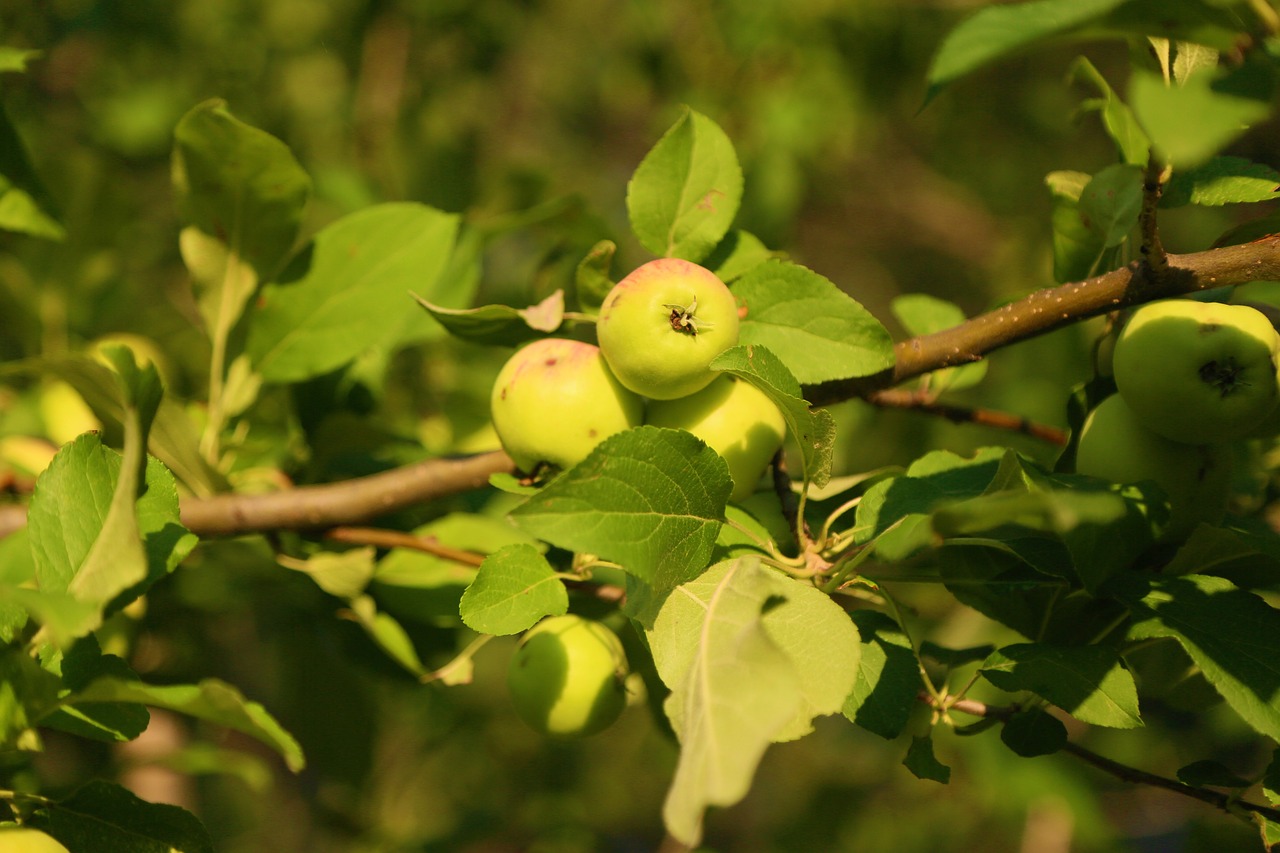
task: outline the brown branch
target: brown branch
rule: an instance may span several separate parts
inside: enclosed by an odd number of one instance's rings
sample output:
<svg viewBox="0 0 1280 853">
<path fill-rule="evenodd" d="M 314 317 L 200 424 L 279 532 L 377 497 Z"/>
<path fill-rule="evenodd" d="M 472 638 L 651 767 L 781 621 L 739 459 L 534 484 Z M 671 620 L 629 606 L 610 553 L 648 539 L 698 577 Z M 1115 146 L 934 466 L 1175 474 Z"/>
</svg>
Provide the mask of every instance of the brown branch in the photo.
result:
<svg viewBox="0 0 1280 853">
<path fill-rule="evenodd" d="M 1116 762 L 1068 740 L 1061 749 L 1122 781 L 1134 784 L 1144 784 L 1204 802 L 1226 812 L 1242 811 L 1257 814 L 1273 821 L 1280 821 L 1280 810 L 1266 806 L 1242 800 L 1221 791 L 1190 786 L 1178 780 L 1166 777 Z M 1012 707 L 993 706 L 973 700 L 963 699 L 945 703 L 948 709 L 983 718 L 993 718 L 1006 721 L 1018 710 Z M 938 707 L 938 703 L 928 694 L 922 691 L 919 695 L 920 700 L 934 707 Z"/>
<path fill-rule="evenodd" d="M 1068 433 L 1059 428 L 1035 422 L 1021 416 L 1001 411 L 941 403 L 931 398 L 909 390 L 887 389 L 869 393 L 865 399 L 871 404 L 884 408 L 908 409 L 943 417 L 954 423 L 967 423 L 1021 433 L 1058 446 L 1066 446 Z"/>
<path fill-rule="evenodd" d="M 431 459 L 376 474 L 335 483 L 308 486 L 264 494 L 222 494 L 205 498 L 186 498 L 181 503 L 181 522 L 191 531 L 202 537 L 230 536 L 284 530 L 315 530 L 360 524 L 403 508 L 482 488 L 492 474 L 513 472 L 514 464 L 504 452 L 496 451 L 467 457 Z M 0 538 L 25 526 L 27 509 L 22 505 L 0 506 Z"/>
<path fill-rule="evenodd" d="M 823 406 L 868 395 L 938 369 L 975 362 L 994 351 L 1088 318 L 1156 299 L 1188 294 L 1198 290 L 1237 285 L 1259 280 L 1280 280 L 1280 235 L 1272 235 L 1255 242 L 1184 255 L 1167 255 L 1169 269 L 1158 277 L 1141 261 L 1088 280 L 1042 290 L 947 330 L 899 342 L 895 346 L 895 367 L 877 375 L 805 386 L 805 397 L 812 405 Z"/>
<path fill-rule="evenodd" d="M 434 536 L 419 536 L 411 533 L 381 528 L 342 526 L 331 528 L 325 532 L 325 539 L 346 544 L 369 545 L 384 549 L 401 548 L 419 551 L 443 558 L 466 566 L 479 567 L 485 559 L 485 554 L 453 548 L 442 544 Z"/>
</svg>

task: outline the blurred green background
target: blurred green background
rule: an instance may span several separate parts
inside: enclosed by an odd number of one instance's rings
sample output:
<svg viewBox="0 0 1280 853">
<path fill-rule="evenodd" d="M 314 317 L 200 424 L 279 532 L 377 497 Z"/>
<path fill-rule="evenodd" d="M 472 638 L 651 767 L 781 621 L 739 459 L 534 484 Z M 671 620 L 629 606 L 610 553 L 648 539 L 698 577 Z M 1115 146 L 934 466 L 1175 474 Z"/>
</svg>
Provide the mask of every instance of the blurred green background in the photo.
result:
<svg viewBox="0 0 1280 853">
<path fill-rule="evenodd" d="M 1083 94 L 1064 80 L 1071 59 L 1083 50 L 1118 87 L 1130 62 L 1121 42 L 1044 49 L 968 78 L 922 109 L 927 63 L 946 31 L 981 3 L 958 0 L 614 0 L 132 0 L 0 0 L 0 43 L 43 51 L 28 73 L 0 75 L 0 95 L 62 215 L 70 237 L 62 244 L 0 234 L 0 359 L 72 353 L 108 332 L 150 336 L 172 362 L 171 393 L 201 399 L 209 356 L 180 259 L 168 157 L 173 125 L 196 102 L 222 96 L 237 116 L 284 139 L 316 182 L 306 233 L 369 204 L 407 198 L 459 213 L 487 239 L 481 286 L 483 300 L 528 304 L 568 282 L 581 255 L 602 237 L 619 241 L 618 273 L 648 259 L 626 230 L 625 183 L 642 156 L 688 104 L 723 126 L 739 150 L 748 189 L 738 225 L 835 281 L 899 333 L 888 307 L 895 294 L 923 291 L 954 301 L 971 314 L 1053 281 L 1046 171 L 1095 171 L 1116 159 L 1095 117 L 1074 118 Z M 168 763 L 193 772 L 193 782 L 165 788 L 202 816 L 222 851 L 653 851 L 661 840 L 659 813 L 676 754 L 642 707 L 631 708 L 612 732 L 578 744 L 545 743 L 524 730 L 505 701 L 506 639 L 482 649 L 472 686 L 422 688 L 393 666 L 307 577 L 280 569 L 262 542 L 209 542 L 151 597 L 147 614 L 135 625 L 134 667 L 154 681 L 223 676 L 266 705 L 302 741 L 311 765 L 292 778 L 252 745 L 215 732 L 185 731 Z M 812 737 L 771 750 L 745 803 L 709 818 L 707 847 L 727 851 L 1178 851 L 1246 849 L 1250 833 L 1189 801 L 1117 784 L 1065 756 L 1020 761 L 989 735 L 940 739 L 941 758 L 954 767 L 951 786 L 916 780 L 899 765 L 908 740 L 888 743 L 841 720 L 827 720 Z M 400 355 L 385 375 L 350 374 L 294 393 L 305 442 L 288 473 L 296 480 L 328 479 L 413 457 L 481 446 L 488 384 L 505 355 L 439 340 Z M 1066 394 L 1088 375 L 1093 322 L 997 354 L 986 382 L 959 398 L 1064 426 Z M 839 406 L 839 468 L 850 473 L 909 461 L 926 450 L 1010 443 L 1047 463 L 1056 449 L 1006 434 L 850 403 Z M 1165 774 L 1210 752 L 1254 768 L 1256 745 L 1227 714 L 1200 729 L 1176 704 L 1154 706 L 1142 735 L 1075 732 L 1110 755 Z M 50 787 L 129 770 L 137 756 L 53 738 L 36 770 Z M 959 647 L 989 638 L 990 624 L 927 589 L 902 591 L 931 640 Z M 1204 249 L 1226 223 L 1226 211 L 1170 218 L 1164 242 L 1173 252 Z M 411 625 L 419 645 L 448 660 L 454 628 Z M 24 431 L 25 397 L 10 389 L 0 399 L 0 431 Z M 245 762 L 238 773 L 202 773 L 216 762 L 192 744 L 236 750 Z"/>
</svg>

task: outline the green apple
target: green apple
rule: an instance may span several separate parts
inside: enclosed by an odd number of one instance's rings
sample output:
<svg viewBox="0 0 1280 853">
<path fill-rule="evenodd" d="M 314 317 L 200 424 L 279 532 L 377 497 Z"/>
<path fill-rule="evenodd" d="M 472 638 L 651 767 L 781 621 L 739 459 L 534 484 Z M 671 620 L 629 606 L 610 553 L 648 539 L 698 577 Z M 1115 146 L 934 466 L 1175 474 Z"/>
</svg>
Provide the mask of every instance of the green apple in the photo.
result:
<svg viewBox="0 0 1280 853">
<path fill-rule="evenodd" d="M 708 366 L 715 357 L 738 342 L 739 330 L 738 306 L 729 288 L 712 272 L 691 262 L 675 258 L 662 258 L 640 266 L 616 284 L 603 300 L 597 324 L 597 336 L 601 350 L 618 379 L 629 389 L 650 399 L 663 400 L 687 396 L 707 386 L 716 375 Z"/>
<path fill-rule="evenodd" d="M 1135 312 L 1118 337 L 1112 358 L 1116 386 L 1138 419 L 1150 429 L 1170 439 L 1190 444 L 1216 443 L 1243 437 L 1259 426 L 1280 403 L 1280 382 L 1277 378 L 1277 357 L 1280 353 L 1280 337 L 1264 314 L 1248 306 L 1175 299 L 1146 304 Z"/>
<path fill-rule="evenodd" d="M 522 471 L 533 471 L 540 462 L 567 468 L 582 460 L 606 437 L 643 423 L 643 399 L 619 384 L 595 345 L 575 340 L 545 338 L 519 349 L 500 370 L 492 390 L 490 408 L 493 425 L 501 444 Z"/>
<path fill-rule="evenodd" d="M 645 423 L 661 427 L 684 429 L 701 439 L 727 461 L 734 485 L 730 500 L 738 503 L 754 492 L 761 476 L 785 439 L 786 423 L 781 412 L 767 395 L 748 382 L 721 375 L 705 388 L 691 395 L 677 399 L 650 402 Z"/>
<path fill-rule="evenodd" d="M 44 832 L 31 828 L 18 826 L 14 824 L 0 825 L 0 850 L 4 853 L 69 853 L 66 847 L 55 839 Z"/>
<path fill-rule="evenodd" d="M 560 737 L 584 736 L 601 732 L 616 720 L 626 704 L 625 679 L 628 671 L 624 650 L 618 637 L 602 623 L 571 615 L 548 617 L 524 634 L 509 666 L 508 685 L 517 714 L 534 729 L 544 734 Z"/>
<path fill-rule="evenodd" d="M 1201 522 L 1213 525 L 1221 522 L 1230 496 L 1232 456 L 1230 446 L 1224 444 L 1192 445 L 1170 440 L 1146 428 L 1119 393 L 1104 399 L 1086 418 L 1080 433 L 1076 458 L 1076 473 L 1099 477 L 1118 483 L 1153 481 L 1162 488 L 1170 502 L 1171 518 L 1163 537 L 1170 540 L 1182 540 Z"/>
</svg>

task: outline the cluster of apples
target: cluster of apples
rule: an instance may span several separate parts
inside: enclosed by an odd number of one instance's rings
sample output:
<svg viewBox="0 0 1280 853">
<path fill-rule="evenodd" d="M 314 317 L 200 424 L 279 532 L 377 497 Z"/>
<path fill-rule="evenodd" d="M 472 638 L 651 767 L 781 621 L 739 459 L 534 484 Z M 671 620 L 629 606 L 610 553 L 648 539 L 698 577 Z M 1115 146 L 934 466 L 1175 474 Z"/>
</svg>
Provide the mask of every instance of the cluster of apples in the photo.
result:
<svg viewBox="0 0 1280 853">
<path fill-rule="evenodd" d="M 665 257 L 640 266 L 616 284 L 603 301 L 596 326 L 598 345 L 572 339 L 546 338 L 524 346 L 511 357 L 498 374 L 491 394 L 491 418 L 501 444 L 522 471 L 532 472 L 546 463 L 565 469 L 584 459 L 603 439 L 641 424 L 688 430 L 726 459 L 734 485 L 730 500 L 741 500 L 751 494 L 785 437 L 785 421 L 773 401 L 751 384 L 711 370 L 710 362 L 739 341 L 739 312 L 731 291 L 713 272 L 689 261 Z"/>
<path fill-rule="evenodd" d="M 1136 310 L 1114 342 L 1112 373 L 1118 391 L 1090 412 L 1081 429 L 1076 458 L 1076 471 L 1122 483 L 1154 480 L 1165 492 L 1172 508 L 1165 539 L 1183 539 L 1198 523 L 1218 524 L 1224 517 L 1231 490 L 1232 441 L 1275 434 L 1280 418 L 1280 379 L 1277 374 L 1280 352 L 1280 335 L 1263 312 L 1248 306 L 1175 299 L 1149 303 Z"/>
</svg>

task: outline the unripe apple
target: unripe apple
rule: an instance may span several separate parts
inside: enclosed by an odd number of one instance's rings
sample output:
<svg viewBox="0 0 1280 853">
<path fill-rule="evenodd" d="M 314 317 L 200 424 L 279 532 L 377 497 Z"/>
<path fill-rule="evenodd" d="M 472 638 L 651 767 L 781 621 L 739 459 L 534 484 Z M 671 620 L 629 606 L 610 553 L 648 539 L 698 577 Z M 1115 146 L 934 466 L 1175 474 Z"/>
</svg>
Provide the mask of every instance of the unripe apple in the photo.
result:
<svg viewBox="0 0 1280 853">
<path fill-rule="evenodd" d="M 616 720 L 626 704 L 625 678 L 628 670 L 624 650 L 617 636 L 602 623 L 571 615 L 548 617 L 524 634 L 509 666 L 508 683 L 516 713 L 537 732 L 558 737 L 573 737 L 594 734 L 606 728 Z"/>
<path fill-rule="evenodd" d="M 597 324 L 597 336 L 602 352 L 619 380 L 635 393 L 656 400 L 674 399 L 692 394 L 708 385 L 716 375 L 708 366 L 715 357 L 738 342 L 739 328 L 738 306 L 730 290 L 713 272 L 691 262 L 675 258 L 662 258 L 640 266 L 616 284 L 603 300 Z"/>
<path fill-rule="evenodd" d="M 612 373 L 596 346 L 576 340 L 545 338 L 519 349 L 500 370 L 491 393 L 491 416 L 495 430 L 503 447 L 521 470 L 530 471 L 543 462 L 567 468 L 582 460 L 604 438 L 642 423 L 644 400 L 622 386 Z"/>
<path fill-rule="evenodd" d="M 0 826 L 0 852 L 5 853 L 69 853 L 66 847 L 49 835 L 36 829 L 9 824 Z"/>
<path fill-rule="evenodd" d="M 729 500 L 739 502 L 754 492 L 761 476 L 785 439 L 786 423 L 781 412 L 768 396 L 749 382 L 722 375 L 701 391 L 679 399 L 650 402 L 645 422 L 652 425 L 686 430 L 704 441 L 727 462 L 734 484 Z"/>
<path fill-rule="evenodd" d="M 1248 306 L 1175 299 L 1146 304 L 1135 312 L 1116 340 L 1113 358 L 1114 377 L 1118 390 L 1141 423 L 1169 439 L 1190 444 L 1208 444 L 1242 438 L 1259 426 L 1280 404 L 1280 382 L 1277 378 L 1277 358 L 1280 354 L 1280 336 L 1263 313 Z"/>
<path fill-rule="evenodd" d="M 1103 478 L 1118 483 L 1135 483 L 1148 480 L 1158 483 L 1170 501 L 1171 519 L 1163 537 L 1170 540 L 1184 539 L 1201 522 L 1213 525 L 1221 522 L 1229 499 L 1231 480 L 1231 454 L 1229 445 L 1190 445 L 1168 439 L 1146 428 L 1135 415 L 1122 395 L 1115 394 L 1102 401 L 1087 417 L 1081 429 L 1076 456 L 1076 473 Z"/>
</svg>

